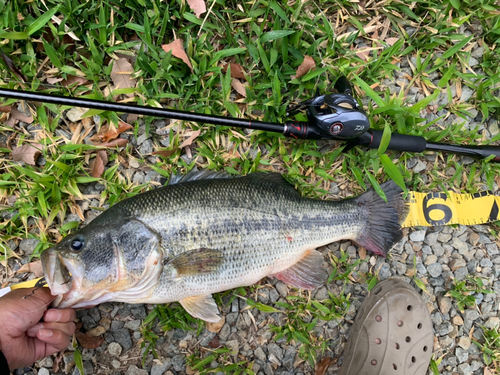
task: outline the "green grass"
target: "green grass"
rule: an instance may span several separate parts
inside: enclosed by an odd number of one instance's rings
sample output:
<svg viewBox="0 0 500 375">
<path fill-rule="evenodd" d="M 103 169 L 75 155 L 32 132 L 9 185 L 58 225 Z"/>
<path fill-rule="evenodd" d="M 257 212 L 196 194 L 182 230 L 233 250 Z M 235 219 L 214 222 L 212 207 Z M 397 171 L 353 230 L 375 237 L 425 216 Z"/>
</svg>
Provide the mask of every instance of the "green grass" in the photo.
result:
<svg viewBox="0 0 500 375">
<path fill-rule="evenodd" d="M 489 373 L 494 374 L 500 372 L 500 334 L 499 327 L 493 328 L 488 328 L 482 327 L 484 341 L 480 342 L 476 340 L 473 341 L 474 344 L 480 348 L 483 353 L 483 360 L 486 365 L 492 371 Z"/>
<path fill-rule="evenodd" d="M 472 307 L 476 306 L 476 302 L 475 293 L 483 293 L 487 294 L 494 293 L 492 290 L 488 289 L 484 286 L 483 280 L 479 277 L 474 277 L 468 276 L 466 280 L 460 281 L 453 280 L 453 285 L 448 292 L 447 295 L 452 297 L 455 301 L 457 307 L 462 313 L 466 307 Z"/>
<path fill-rule="evenodd" d="M 466 129 L 462 124 L 477 112 L 483 116 L 479 123 L 486 126 L 489 119 L 499 119 L 500 57 L 500 6 L 494 0 L 390 1 L 363 6 L 363 2 L 321 0 L 286 2 L 255 0 L 244 2 L 212 0 L 207 4 L 211 11 L 198 20 L 183 0 L 116 0 L 79 2 L 72 0 L 53 0 L 26 2 L 0 0 L 0 47 L 26 80 L 25 84 L 0 60 L 0 86 L 113 101 L 127 99 L 138 104 L 167 105 L 186 111 L 281 122 L 286 120 L 287 106 L 321 93 L 330 93 L 337 76 L 346 75 L 354 85 L 355 95 L 367 111 L 373 128 L 423 136 L 432 142 L 485 143 L 500 141 L 500 134 L 490 139 L 476 128 Z M 63 224 L 69 213 L 82 213 L 85 184 L 101 183 L 106 187 L 93 201 L 97 210 L 150 188 L 147 184 L 138 186 L 125 177 L 123 170 L 129 154 L 140 160 L 141 165 L 167 178 L 174 172 L 185 172 L 195 166 L 241 174 L 264 170 L 281 171 L 304 195 L 322 197 L 328 193 L 332 180 L 343 187 L 338 197 L 359 193 L 388 179 L 402 181 L 412 190 L 426 191 L 448 189 L 473 193 L 486 187 L 493 188 L 500 165 L 483 161 L 463 165 L 461 157 L 450 154 L 436 155 L 425 174 L 418 174 L 405 167 L 413 154 L 356 147 L 343 154 L 341 143 L 285 139 L 282 135 L 185 122 L 169 129 L 169 146 L 161 146 L 152 117 L 133 123 L 135 137 L 143 132 L 153 135 L 155 150 L 177 150 L 167 157 L 141 156 L 131 144 L 121 150 L 108 150 L 109 162 L 102 178 L 90 177 L 89 162 L 95 157 L 94 146 L 68 141 L 55 130 L 73 133 L 63 114 L 67 107 L 43 104 L 32 105 L 37 142 L 43 146 L 42 154 L 47 164 L 32 166 L 11 161 L 11 149 L 33 140 L 28 130 L 7 128 L 0 112 L 0 134 L 6 134 L 9 139 L 0 139 L 0 247 L 1 261 L 16 255 L 11 245 L 27 237 L 40 240 L 33 257 L 79 226 L 76 221 Z M 242 289 L 237 292 L 258 310 L 280 309 L 287 315 L 285 327 L 275 327 L 276 334 L 303 343 L 301 355 L 313 364 L 316 351 L 325 348 L 309 331 L 318 319 L 332 319 L 345 313 L 349 300 L 348 296 L 331 296 L 327 301 L 307 301 L 292 295 L 283 305 L 267 306 L 251 300 Z M 146 321 L 144 345 L 154 349 L 153 325 L 159 323 L 162 328 L 198 329 L 202 327 L 176 306 L 155 308 Z M 133 88 L 111 91 L 111 59 L 130 57 L 137 85 Z M 230 73 L 223 68 L 230 61 L 242 65 L 247 81 L 246 98 L 234 94 Z M 181 37 L 194 70 L 160 46 Z M 348 282 L 355 267 L 340 257 L 330 281 Z M 189 130 L 202 130 L 195 142 L 191 161 L 181 158 L 185 151 L 178 149 Z M 313 58 L 318 68 L 297 79 L 293 77 L 305 54 Z M 484 49 L 479 74 L 470 69 L 471 48 L 478 44 Z M 457 305 L 464 307 L 471 301 L 467 284 L 457 283 L 452 291 L 457 292 Z M 69 79 L 82 76 L 87 83 L 64 86 L 62 82 L 50 83 L 46 78 Z M 371 50 L 368 61 L 359 57 L 355 48 L 360 40 Z M 474 92 L 466 102 L 452 96 L 453 92 L 468 87 Z M 92 111 L 108 123 L 118 123 L 117 113 Z M 406 80 L 404 89 L 392 94 L 384 83 Z M 420 89 L 417 102 L 410 102 L 411 88 Z M 410 60 L 404 76 L 397 65 Z M 377 278 L 366 274 L 366 281 L 373 288 Z M 366 28 L 370 22 L 378 27 L 376 36 Z M 484 33 L 470 32 L 471 25 L 482 28 Z M 448 98 L 448 104 L 437 104 L 436 99 Z M 451 168 L 456 170 L 450 177 L 442 172 Z M 438 119 L 427 120 L 429 112 L 435 113 Z M 1 105 L 12 105 L 12 100 L 0 100 Z M 294 119 L 305 120 L 305 114 L 297 114 Z M 51 20 L 52 15 L 62 20 L 59 24 Z M 218 359 L 224 352 L 214 352 Z M 193 357 L 193 366 L 200 363 Z"/>
</svg>

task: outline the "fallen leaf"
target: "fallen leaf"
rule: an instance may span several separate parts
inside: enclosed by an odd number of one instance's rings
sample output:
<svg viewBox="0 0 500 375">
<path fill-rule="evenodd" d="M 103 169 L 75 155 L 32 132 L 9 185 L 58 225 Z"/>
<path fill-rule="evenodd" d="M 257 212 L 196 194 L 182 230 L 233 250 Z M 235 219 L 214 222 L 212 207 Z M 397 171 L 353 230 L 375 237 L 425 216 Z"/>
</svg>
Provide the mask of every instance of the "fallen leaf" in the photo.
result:
<svg viewBox="0 0 500 375">
<path fill-rule="evenodd" d="M 316 364 L 315 371 L 315 375 L 324 375 L 332 363 L 336 362 L 335 360 L 330 357 L 326 356 L 328 357 L 324 357 L 320 362 Z"/>
<path fill-rule="evenodd" d="M 23 74 L 18 70 L 13 61 L 10 57 L 8 57 L 0 48 L 0 54 L 4 62 L 7 67 L 21 82 L 25 82 L 27 81 Z"/>
<path fill-rule="evenodd" d="M 310 71 L 316 69 L 316 65 L 314 60 L 312 57 L 305 55 L 303 61 L 298 68 L 295 76 L 292 76 L 293 79 L 298 78 L 304 75 Z"/>
<path fill-rule="evenodd" d="M 92 160 L 89 166 L 90 168 L 92 177 L 96 177 L 97 178 L 101 177 L 105 169 L 105 167 L 108 161 L 108 158 L 105 150 L 100 150 L 98 151 L 97 152 L 96 157 Z"/>
<path fill-rule="evenodd" d="M 164 150 L 156 151 L 152 152 L 152 155 L 155 155 L 166 158 L 170 157 L 173 154 L 179 149 L 177 148 L 176 148 L 172 150 Z"/>
<path fill-rule="evenodd" d="M 22 161 L 30 165 L 36 165 L 36 160 L 42 151 L 44 146 L 36 143 L 31 144 L 25 144 L 20 147 L 14 148 L 11 153 L 14 161 Z"/>
<path fill-rule="evenodd" d="M 44 276 L 43 275 L 43 270 L 41 260 L 40 260 L 38 261 L 37 261 L 25 264 L 18 270 L 17 269 L 16 274 L 21 273 L 33 273 L 36 278 Z"/>
<path fill-rule="evenodd" d="M 391 46 L 393 46 L 399 39 L 400 38 L 391 37 L 390 38 L 386 38 L 385 41 L 385 42 Z"/>
<path fill-rule="evenodd" d="M 106 148 L 125 147 L 128 143 L 128 139 L 118 138 L 108 142 L 106 142 L 95 146 Z"/>
<path fill-rule="evenodd" d="M 487 366 L 486 368 L 485 366 L 483 375 L 494 375 L 494 374 L 491 369 L 490 370 Z"/>
<path fill-rule="evenodd" d="M 241 95 L 245 97 L 247 97 L 245 85 L 242 82 L 235 78 L 233 78 L 231 82 L 231 85 L 235 90 L 237 92 Z"/>
<path fill-rule="evenodd" d="M 114 125 L 109 125 L 109 131 L 102 136 L 102 142 L 107 142 L 118 137 L 118 135 L 126 131 L 134 128 L 133 126 L 129 124 L 119 120 L 119 124 L 117 129 Z"/>
<path fill-rule="evenodd" d="M 366 258 L 367 252 L 365 248 L 363 247 L 359 247 L 358 253 L 361 260 L 367 259 Z"/>
<path fill-rule="evenodd" d="M 16 108 L 14 105 L 11 110 L 11 116 L 12 116 L 16 119 L 25 123 L 30 124 L 34 121 L 33 116 L 30 115 L 29 117 L 27 116 Z"/>
<path fill-rule="evenodd" d="M 88 109 L 79 107 L 72 107 L 67 113 L 66 111 L 66 116 L 70 121 L 75 123 L 81 120 L 85 113 L 88 112 Z"/>
<path fill-rule="evenodd" d="M 200 17 L 201 14 L 206 12 L 206 5 L 204 0 L 187 0 L 187 2 L 195 14 L 197 18 L 201 18 Z"/>
<path fill-rule="evenodd" d="M 137 81 L 131 77 L 134 71 L 132 65 L 124 58 L 120 58 L 116 60 L 111 60 L 110 64 L 113 64 L 112 70 L 110 75 L 113 82 L 116 88 L 128 88 L 135 87 Z"/>
<path fill-rule="evenodd" d="M 59 371 L 59 367 L 63 359 L 64 351 L 60 351 L 55 357 L 54 362 L 53 360 L 53 365 L 52 369 L 54 373 L 58 373 Z"/>
<path fill-rule="evenodd" d="M 185 146 L 190 146 L 195 139 L 200 135 L 201 131 L 202 130 L 197 130 L 199 131 L 194 131 L 190 136 L 190 137 L 183 142 L 179 147 L 180 148 L 187 147 Z"/>
<path fill-rule="evenodd" d="M 246 80 L 246 77 L 245 77 L 243 68 L 239 64 L 235 63 L 230 63 L 230 64 L 225 66 L 223 70 L 225 72 L 227 71 L 227 67 L 230 66 L 231 72 L 231 77 L 233 78 L 237 78 Z"/>
<path fill-rule="evenodd" d="M 223 315 L 222 318 L 217 322 L 208 322 L 207 324 L 207 328 L 210 332 L 214 333 L 218 333 L 221 330 L 225 323 L 225 318 Z"/>
<path fill-rule="evenodd" d="M 95 349 L 99 347 L 104 341 L 104 337 L 93 337 L 83 333 L 80 331 L 76 331 L 75 335 L 78 341 L 83 348 L 91 349 Z"/>
<path fill-rule="evenodd" d="M 193 68 L 189 59 L 186 53 L 185 52 L 183 45 L 183 40 L 181 39 L 177 39 L 173 42 L 165 45 L 162 45 L 162 49 L 166 52 L 168 52 L 172 51 L 172 55 L 182 60 L 188 65 L 192 72 Z"/>
<path fill-rule="evenodd" d="M 369 58 L 369 50 L 361 49 L 363 50 L 357 50 L 356 53 L 357 56 L 364 61 L 367 61 Z"/>
<path fill-rule="evenodd" d="M 82 77 L 70 75 L 68 77 L 61 82 L 61 85 L 66 87 L 70 86 L 74 84 L 78 84 L 78 86 L 82 85 L 88 82 L 88 80 Z"/>
<path fill-rule="evenodd" d="M 214 336 L 210 342 L 209 343 L 209 347 L 213 349 L 218 348 L 220 346 L 220 342 L 218 336 Z"/>
<path fill-rule="evenodd" d="M 0 106 L 0 112 L 7 113 L 11 112 L 11 108 L 13 107 L 10 106 Z"/>
<path fill-rule="evenodd" d="M 139 116 L 140 115 L 134 114 L 128 114 L 127 118 L 127 122 L 129 123 L 133 123 L 138 120 Z"/>
</svg>

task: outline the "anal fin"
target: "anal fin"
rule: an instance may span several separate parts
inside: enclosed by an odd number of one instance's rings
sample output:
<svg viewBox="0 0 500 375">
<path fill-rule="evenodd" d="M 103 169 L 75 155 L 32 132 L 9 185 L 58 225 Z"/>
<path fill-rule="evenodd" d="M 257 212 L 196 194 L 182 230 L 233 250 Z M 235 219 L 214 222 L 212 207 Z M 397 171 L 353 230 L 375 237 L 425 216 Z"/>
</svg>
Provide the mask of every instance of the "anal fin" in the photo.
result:
<svg viewBox="0 0 500 375">
<path fill-rule="evenodd" d="M 281 272 L 271 275 L 284 282 L 285 283 L 297 288 L 311 290 L 321 287 L 326 281 L 328 275 L 326 270 L 323 265 L 323 257 L 317 250 L 308 250 L 302 259 L 300 259 L 297 263 Z"/>
<path fill-rule="evenodd" d="M 208 322 L 217 322 L 222 318 L 218 315 L 219 311 L 217 306 L 211 295 L 204 295 L 202 296 L 195 296 L 186 298 L 179 301 L 180 303 L 189 314 L 196 318 L 198 318 Z"/>
</svg>

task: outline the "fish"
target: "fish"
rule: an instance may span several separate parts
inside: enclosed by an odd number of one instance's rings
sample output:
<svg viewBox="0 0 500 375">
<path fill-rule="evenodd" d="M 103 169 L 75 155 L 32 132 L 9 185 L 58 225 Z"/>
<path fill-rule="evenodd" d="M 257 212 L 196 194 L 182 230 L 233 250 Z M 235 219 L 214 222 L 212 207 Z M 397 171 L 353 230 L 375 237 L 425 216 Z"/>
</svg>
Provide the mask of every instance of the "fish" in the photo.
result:
<svg viewBox="0 0 500 375">
<path fill-rule="evenodd" d="M 110 301 L 133 303 L 163 304 L 178 301 L 192 317 L 215 323 L 220 319 L 219 310 L 211 294 L 257 283 L 266 276 L 278 279 L 293 287 L 312 290 L 324 285 L 328 277 L 323 256 L 316 248 L 341 240 L 348 239 L 383 257 L 402 237 L 401 223 L 408 211 L 401 188 L 391 181 L 381 184 L 386 202 L 373 189 L 357 197 L 335 201 L 302 197 L 279 173 L 256 172 L 242 177 L 230 177 L 218 172 L 202 170 L 188 174 L 176 183 L 142 193 L 115 204 L 82 228 L 70 234 L 53 247 L 42 252 L 41 257 L 45 280 L 56 298 L 52 307 L 67 308 L 84 308 Z"/>
</svg>

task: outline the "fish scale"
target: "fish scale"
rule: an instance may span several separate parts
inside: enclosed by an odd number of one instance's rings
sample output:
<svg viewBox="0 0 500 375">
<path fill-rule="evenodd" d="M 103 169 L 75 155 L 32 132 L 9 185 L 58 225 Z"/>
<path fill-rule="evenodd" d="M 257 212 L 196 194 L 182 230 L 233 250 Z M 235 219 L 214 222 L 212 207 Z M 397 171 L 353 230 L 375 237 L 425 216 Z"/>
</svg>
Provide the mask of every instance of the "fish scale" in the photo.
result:
<svg viewBox="0 0 500 375">
<path fill-rule="evenodd" d="M 178 301 L 194 316 L 210 321 L 218 320 L 217 308 L 210 294 L 237 287 L 251 285 L 270 274 L 296 287 L 312 289 L 324 284 L 327 276 L 322 257 L 314 248 L 343 239 L 351 239 L 372 251 L 383 254 L 402 236 L 399 224 L 405 214 L 405 204 L 401 197 L 401 190 L 393 183 L 382 184 L 388 203 L 371 190 L 358 198 L 332 201 L 303 198 L 278 174 L 256 173 L 242 178 L 220 178 L 189 181 L 182 180 L 177 184 L 150 191 L 119 202 L 78 232 L 67 237 L 42 257 L 42 263 L 47 264 L 58 261 L 54 253 L 61 254 L 64 263 L 72 274 L 71 288 L 57 302 L 63 307 L 75 306 L 82 307 L 109 300 L 126 302 L 159 303 Z M 49 287 L 59 267 L 44 266 Z M 74 239 L 86 244 L 78 251 L 71 249 Z M 114 266 L 106 268 L 110 261 Z"/>
</svg>

